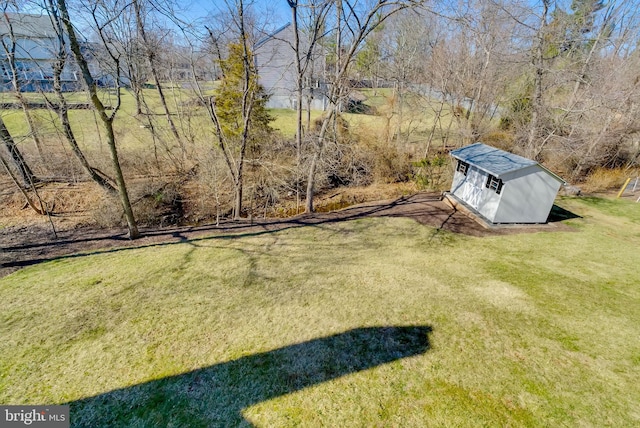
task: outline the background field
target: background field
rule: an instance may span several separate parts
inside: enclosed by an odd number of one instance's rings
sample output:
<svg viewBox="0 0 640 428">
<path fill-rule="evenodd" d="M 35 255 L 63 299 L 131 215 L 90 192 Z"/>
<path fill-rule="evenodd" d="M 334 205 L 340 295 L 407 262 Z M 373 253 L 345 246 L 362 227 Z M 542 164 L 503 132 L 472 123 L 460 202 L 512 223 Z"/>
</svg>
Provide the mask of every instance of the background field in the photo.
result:
<svg viewBox="0 0 640 428">
<path fill-rule="evenodd" d="M 213 426 L 246 421 L 256 426 L 632 426 L 640 424 L 640 297 L 638 271 L 640 264 L 640 214 L 637 203 L 591 198 L 562 200 L 558 204 L 581 217 L 566 221 L 574 230 L 476 238 L 446 233 L 405 219 L 373 218 L 261 234 L 215 237 L 149 248 L 110 251 L 56 260 L 24 269 L 0 280 L 0 403 L 71 403 L 73 425 L 106 426 Z M 408 355 L 382 355 L 390 327 L 417 326 L 429 347 Z M 361 334 L 363 327 L 381 327 Z"/>
<path fill-rule="evenodd" d="M 144 114 L 136 114 L 136 104 L 132 92 L 122 89 L 121 107 L 116 116 L 114 126 L 120 162 L 127 180 L 135 216 L 141 226 L 209 222 L 231 215 L 233 188 L 227 165 L 215 137 L 214 127 L 203 104 L 190 89 L 167 87 L 165 92 L 171 113 L 181 138 L 177 141 L 169 129 L 157 92 L 152 88 L 142 91 L 149 108 L 142 108 Z M 436 165 L 414 162 L 424 158 L 429 134 L 436 134 L 430 147 L 436 150 L 442 145 L 441 131 L 434 129 L 434 108 L 428 106 L 430 100 L 407 94 L 401 104 L 393 89 L 362 89 L 356 92 L 366 111 L 362 113 L 341 113 L 339 136 L 332 132 L 316 173 L 315 208 L 326 210 L 366 200 L 381 186 L 394 186 L 440 191 L 446 189 L 451 176 L 448 158 L 435 151 Z M 54 111 L 32 108 L 31 114 L 38 139 L 30 134 L 23 110 L 1 110 L 0 115 L 31 168 L 38 177 L 49 183 L 39 187 L 37 196 L 59 216 L 82 213 L 82 222 L 104 227 L 123 226 L 123 215 L 118 202 L 108 197 L 90 183 L 64 136 L 59 119 Z M 294 110 L 271 109 L 273 131 L 252 144 L 245 173 L 244 217 L 280 216 L 301 210 L 300 189 L 306 188 L 306 180 L 315 148 L 315 122 L 324 112 L 311 111 L 311 134 L 305 132 L 299 155 L 294 141 L 296 120 Z M 91 165 L 109 176 L 113 176 L 107 141 L 99 119 L 92 110 L 72 109 L 69 113 L 72 127 L 81 149 Z M 24 199 L 4 172 L 0 171 L 0 217 L 7 219 L 23 212 Z M 99 94 L 107 106 L 117 105 L 115 92 L 104 89 Z M 24 96 L 37 107 L 54 94 L 30 94 Z M 68 103 L 87 103 L 86 93 L 68 93 Z M 15 95 L 0 92 L 0 102 L 16 103 Z M 330 197 L 348 192 L 356 195 L 337 202 Z M 446 112 L 439 126 L 452 120 L 451 112 Z M 239 147 L 233 144 L 234 156 L 239 156 Z M 0 222 L 14 224 L 21 221 L 12 219 Z M 379 193 L 372 200 L 387 197 Z M 399 189 L 392 197 L 404 194 Z"/>
</svg>

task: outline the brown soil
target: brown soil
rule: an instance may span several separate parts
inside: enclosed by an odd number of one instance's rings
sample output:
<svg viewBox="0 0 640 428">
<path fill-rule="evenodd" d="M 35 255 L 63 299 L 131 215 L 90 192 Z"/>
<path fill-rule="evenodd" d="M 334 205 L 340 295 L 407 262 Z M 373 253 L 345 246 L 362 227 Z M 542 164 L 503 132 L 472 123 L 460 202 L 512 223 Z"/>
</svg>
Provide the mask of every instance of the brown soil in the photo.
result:
<svg viewBox="0 0 640 428">
<path fill-rule="evenodd" d="M 209 235 L 241 235 L 263 233 L 310 225 L 338 222 L 367 217 L 401 217 L 413 219 L 421 224 L 456 233 L 479 236 L 530 232 L 549 229 L 562 230 L 568 227 L 554 221 L 545 225 L 523 226 L 501 226 L 488 228 L 473 220 L 461 210 L 454 209 L 443 200 L 441 194 L 427 193 L 419 193 L 392 200 L 364 203 L 337 211 L 308 215 L 304 214 L 284 219 L 264 219 L 252 221 L 230 221 L 215 225 L 141 229 L 143 237 L 134 241 L 129 240 L 124 229 L 99 230 L 88 227 L 81 227 L 58 232 L 56 237 L 46 223 L 27 226 L 10 226 L 0 230 L 0 278 L 23 267 L 54 259 L 99 251 L 106 251 L 116 248 L 128 248 L 152 246 L 161 243 L 179 242 Z"/>
</svg>

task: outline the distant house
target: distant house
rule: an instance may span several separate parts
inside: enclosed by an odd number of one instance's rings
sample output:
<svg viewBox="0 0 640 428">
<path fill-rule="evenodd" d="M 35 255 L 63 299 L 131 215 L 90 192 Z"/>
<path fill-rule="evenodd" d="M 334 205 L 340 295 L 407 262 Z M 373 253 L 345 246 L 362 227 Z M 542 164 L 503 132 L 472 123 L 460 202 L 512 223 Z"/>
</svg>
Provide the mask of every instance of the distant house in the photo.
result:
<svg viewBox="0 0 640 428">
<path fill-rule="evenodd" d="M 296 93 L 296 81 L 297 83 L 295 60 L 295 52 L 293 47 L 294 35 L 292 24 L 287 24 L 259 41 L 254 48 L 254 58 L 259 77 L 259 82 L 270 96 L 267 107 L 272 108 L 280 108 L 295 109 L 297 100 Z M 316 53 L 313 64 L 304 79 L 303 102 L 305 107 L 309 101 L 312 110 L 325 110 L 329 104 L 326 95 L 326 85 L 322 77 L 325 57 Z"/>
<path fill-rule="evenodd" d="M 213 81 L 218 79 L 219 71 L 217 62 L 207 51 L 194 51 L 186 50 L 174 45 L 167 45 L 156 57 L 157 65 L 159 76 L 161 82 L 170 82 L 174 84 L 179 84 L 185 87 L 190 87 L 195 81 Z M 146 64 L 146 58 L 140 58 Z"/>
<path fill-rule="evenodd" d="M 456 160 L 456 166 L 450 196 L 469 207 L 482 217 L 492 223 L 546 223 L 557 193 L 564 181 L 559 177 L 535 161 L 501 150 L 480 143 L 476 143 L 453 151 L 449 154 Z"/>
<path fill-rule="evenodd" d="M 31 92 L 42 90 L 51 90 L 53 81 L 53 66 L 59 47 L 58 36 L 48 15 L 42 15 L 7 13 L 0 17 L 0 36 L 5 46 L 10 50 L 15 49 L 14 56 L 17 76 L 22 91 Z M 12 81 L 13 75 L 5 49 L 0 47 L 0 73 L 1 91 L 13 90 Z M 71 90 L 77 87 L 78 78 L 72 64 L 67 64 L 61 75 L 63 89 Z"/>
<path fill-rule="evenodd" d="M 53 67 L 58 55 L 60 46 L 58 35 L 50 17 L 46 14 L 42 15 L 15 13 L 7 13 L 0 16 L 0 37 L 9 51 L 14 50 L 14 59 L 16 67 L 16 72 L 21 91 L 26 92 L 53 91 Z M 79 40 L 80 48 L 88 64 L 89 70 L 99 87 L 113 87 L 116 79 L 100 67 L 100 57 L 107 57 L 103 47 L 98 44 L 83 40 Z M 60 75 L 62 91 L 76 91 L 82 88 L 79 69 L 72 57 L 66 38 L 68 51 L 64 69 Z M 14 91 L 12 82 L 13 75 L 6 50 L 0 46 L 0 91 Z M 127 85 L 128 81 L 126 77 L 120 76 L 121 84 Z"/>
</svg>

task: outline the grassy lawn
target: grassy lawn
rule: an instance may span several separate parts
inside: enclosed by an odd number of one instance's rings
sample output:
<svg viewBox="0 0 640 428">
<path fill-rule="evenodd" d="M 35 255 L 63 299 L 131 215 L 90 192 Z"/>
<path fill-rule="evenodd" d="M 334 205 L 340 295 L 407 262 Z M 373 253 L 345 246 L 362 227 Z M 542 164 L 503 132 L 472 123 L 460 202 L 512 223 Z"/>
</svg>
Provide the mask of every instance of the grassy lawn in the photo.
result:
<svg viewBox="0 0 640 428">
<path fill-rule="evenodd" d="M 150 118 L 145 115 L 135 116 L 136 106 L 133 94 L 130 90 L 122 89 L 121 105 L 114 122 L 118 146 L 133 150 L 145 149 L 152 150 L 152 137 L 150 131 L 145 128 L 151 118 L 157 131 L 162 135 L 168 135 L 169 130 L 156 89 L 144 89 L 144 96 L 152 113 Z M 165 93 L 168 105 L 172 113 L 174 122 L 181 132 L 186 135 L 193 133 L 199 141 L 209 142 L 211 133 L 213 129 L 204 109 L 194 104 L 195 94 L 189 90 L 167 87 Z M 101 122 L 94 110 L 70 109 L 69 115 L 73 131 L 83 149 L 102 151 L 105 138 Z M 58 115 L 49 110 L 33 108 L 31 112 L 40 137 L 52 146 L 59 147 L 61 143 L 65 144 Z M 18 144 L 30 144 L 29 129 L 22 110 L 4 110 L 0 113 L 9 131 Z M 101 89 L 100 94 L 103 103 L 108 107 L 117 105 L 117 100 L 113 91 Z M 68 103 L 88 103 L 87 94 L 82 92 L 65 93 Z M 27 99 L 34 102 L 43 103 L 45 98 L 40 94 L 24 93 Z M 0 93 L 0 101 L 17 102 L 11 93 Z M 46 94 L 51 100 L 56 101 L 55 94 L 50 93 Z"/>
<path fill-rule="evenodd" d="M 274 119 L 270 125 L 275 129 L 280 131 L 285 137 L 293 138 L 296 133 L 296 111 L 288 109 L 270 109 L 269 111 Z M 321 111 L 313 110 L 311 113 L 311 126 L 314 126 L 313 122 L 324 113 Z M 303 111 L 303 127 L 306 126 L 307 111 Z"/>
<path fill-rule="evenodd" d="M 186 135 L 192 133 L 196 141 L 209 145 L 213 132 L 213 126 L 204 109 L 195 103 L 195 95 L 191 90 L 167 87 L 164 92 L 176 126 Z M 374 134 L 379 135 L 388 131 L 393 133 L 397 130 L 398 112 L 392 112 L 393 107 L 389 104 L 393 94 L 391 89 L 386 88 L 375 91 L 368 89 L 359 90 L 367 97 L 366 104 L 375 107 L 379 115 L 341 113 L 351 127 L 368 130 Z M 145 116 L 135 116 L 135 101 L 131 91 L 123 89 L 120 109 L 114 122 L 118 144 L 128 149 L 148 148 L 152 145 L 149 130 L 144 128 L 149 119 Z M 426 135 L 432 130 L 435 114 L 439 107 L 439 102 L 407 94 L 403 111 L 403 132 L 410 134 L 409 141 L 424 140 Z M 83 149 L 99 149 L 103 131 L 96 115 L 92 110 L 70 110 L 70 118 L 73 129 Z M 62 140 L 59 122 L 56 114 L 44 109 L 31 109 L 40 138 L 58 146 Z M 30 144 L 29 130 L 21 110 L 5 110 L 0 113 L 9 131 L 18 143 Z M 286 137 L 292 138 L 295 134 L 295 111 L 286 109 L 271 109 L 270 113 L 275 118 L 271 125 Z M 144 89 L 144 96 L 152 111 L 157 114 L 152 116 L 155 129 L 168 135 L 169 131 L 156 89 Z M 65 94 L 68 103 L 89 103 L 86 93 L 78 92 Z M 115 93 L 103 89 L 100 93 L 103 101 L 107 106 L 116 105 Z M 45 101 L 41 94 L 25 93 L 24 95 L 29 101 L 41 103 Z M 15 96 L 10 93 L 0 93 L 0 102 L 17 102 Z M 443 114 L 443 126 L 447 127 L 452 118 L 450 109 L 446 108 Z M 321 111 L 311 111 L 312 122 L 324 113 Z M 46 94 L 55 102 L 55 94 Z M 306 111 L 302 113 L 306 125 Z"/>
<path fill-rule="evenodd" d="M 640 204 L 587 198 L 560 200 L 558 204 L 582 217 L 567 221 L 573 230 L 478 238 L 450 234 L 400 218 L 366 219 L 243 236 L 212 237 L 183 243 L 97 253 L 51 261 L 24 269 L 0 280 L 0 404 L 70 403 L 73 426 L 218 426 L 246 423 L 258 426 L 638 426 L 640 422 L 640 280 Z"/>
</svg>

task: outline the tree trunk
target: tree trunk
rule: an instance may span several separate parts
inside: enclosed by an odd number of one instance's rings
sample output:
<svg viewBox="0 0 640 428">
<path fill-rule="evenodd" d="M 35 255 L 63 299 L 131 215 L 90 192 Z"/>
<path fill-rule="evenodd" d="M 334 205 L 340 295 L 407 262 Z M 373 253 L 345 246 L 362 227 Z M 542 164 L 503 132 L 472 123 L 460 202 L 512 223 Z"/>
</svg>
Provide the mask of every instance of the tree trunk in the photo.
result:
<svg viewBox="0 0 640 428">
<path fill-rule="evenodd" d="M 306 199 L 305 208 L 305 212 L 310 213 L 314 212 L 314 207 L 313 203 L 315 182 L 315 172 L 316 168 L 320 155 L 319 151 L 314 154 L 311 162 L 308 176 L 307 180 Z"/>
<path fill-rule="evenodd" d="M 39 181 L 35 176 L 29 167 L 6 127 L 2 117 L 0 117 L 0 138 L 8 151 L 14 165 L 19 173 L 25 187 L 32 187 L 34 183 Z"/>
<path fill-rule="evenodd" d="M 107 140 L 112 162 L 116 175 L 116 181 L 122 206 L 123 207 L 128 227 L 130 239 L 135 239 L 140 236 L 134 216 L 131 204 L 129 198 L 123 173 L 120 164 L 115 142 L 115 138 L 112 120 L 104 121 L 105 129 L 107 132 Z"/>
<path fill-rule="evenodd" d="M 314 210 L 313 202 L 314 194 L 316 169 L 323 150 L 325 136 L 332 118 L 335 112 L 336 104 L 331 104 L 328 114 L 323 121 L 321 129 L 317 139 L 317 148 L 312 159 L 307 180 L 306 200 L 305 209 L 306 213 L 312 213 Z"/>
<path fill-rule="evenodd" d="M 302 126 L 303 94 L 304 75 L 300 57 L 300 45 L 298 21 L 298 12 L 297 8 L 298 4 L 297 0 L 288 0 L 288 4 L 291 9 L 294 40 L 295 63 L 296 71 L 296 159 L 296 214 L 298 213 L 300 204 L 300 176 L 302 141 L 302 134 L 303 130 Z"/>
<path fill-rule="evenodd" d="M 142 88 L 140 80 L 140 77 L 136 71 L 133 66 L 129 65 L 129 75 L 134 77 L 131 80 L 131 89 L 133 93 L 136 105 L 136 116 L 142 115 Z"/>
<path fill-rule="evenodd" d="M 249 141 L 249 132 L 251 124 L 251 117 L 254 101 L 254 95 L 251 81 L 252 65 L 249 61 L 249 50 L 247 38 L 247 34 L 245 29 L 244 8 L 243 0 L 239 0 L 238 6 L 240 34 L 242 45 L 243 77 L 243 89 L 241 109 L 242 109 L 243 129 L 241 137 L 241 144 L 240 153 L 238 161 L 236 192 L 236 207 L 235 218 L 240 219 L 242 208 L 243 172 L 246 151 Z"/>
<path fill-rule="evenodd" d="M 62 91 L 61 76 L 63 70 L 66 62 L 66 43 L 62 29 L 55 9 L 51 3 L 49 3 L 49 13 L 58 34 L 58 47 L 57 60 L 52 64 L 53 72 L 53 85 L 54 91 L 58 99 L 58 105 L 53 107 L 57 111 L 63 130 L 65 136 L 71 147 L 72 151 L 89 177 L 101 187 L 111 194 L 115 195 L 117 191 L 110 181 L 102 175 L 100 175 L 96 169 L 91 166 L 79 146 L 72 129 L 68 114 L 68 107 L 65 96 Z"/>
<path fill-rule="evenodd" d="M 239 220 L 241 217 L 242 206 L 243 190 L 243 183 L 241 177 L 235 184 L 235 189 L 234 212 L 234 220 Z"/>
<path fill-rule="evenodd" d="M 89 92 L 91 101 L 101 120 L 107 135 L 107 141 L 113 166 L 116 176 L 116 181 L 121 202 L 128 225 L 129 235 L 129 239 L 135 239 L 140 236 L 134 216 L 121 167 L 119 162 L 113 125 L 113 119 L 117 109 L 113 113 L 111 117 L 107 115 L 105 107 L 98 96 L 95 82 L 91 76 L 87 62 L 81 50 L 75 31 L 73 24 L 71 23 L 66 3 L 66 0 L 57 0 L 57 4 L 60 11 L 62 21 L 67 31 L 71 49 L 73 53 Z"/>
<path fill-rule="evenodd" d="M 302 135 L 303 131 L 302 120 L 302 110 L 303 94 L 302 85 L 298 85 L 296 93 L 296 99 L 297 103 L 296 110 L 296 214 L 298 214 L 300 203 L 300 174 L 302 154 Z"/>
</svg>

